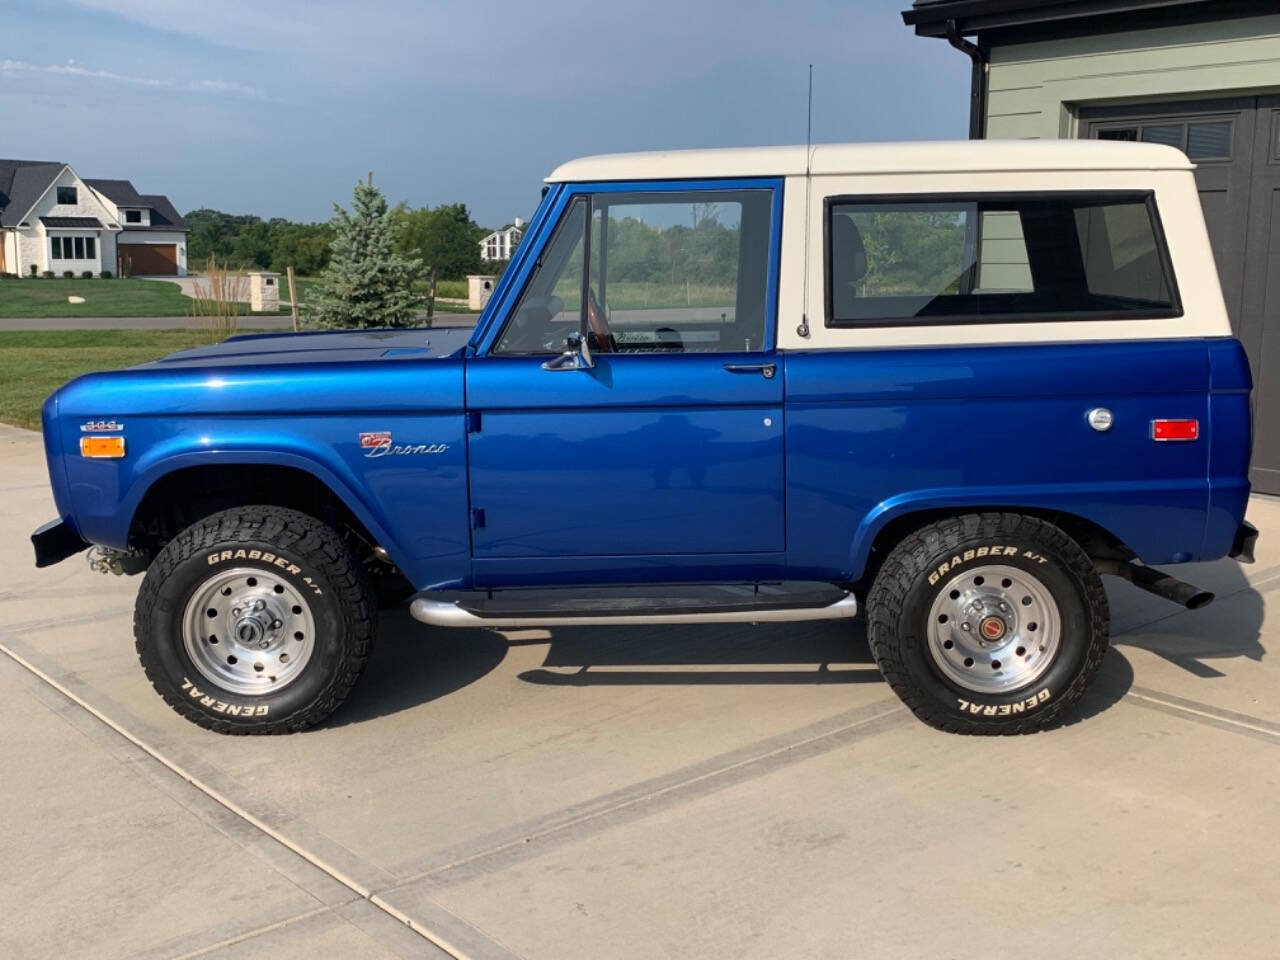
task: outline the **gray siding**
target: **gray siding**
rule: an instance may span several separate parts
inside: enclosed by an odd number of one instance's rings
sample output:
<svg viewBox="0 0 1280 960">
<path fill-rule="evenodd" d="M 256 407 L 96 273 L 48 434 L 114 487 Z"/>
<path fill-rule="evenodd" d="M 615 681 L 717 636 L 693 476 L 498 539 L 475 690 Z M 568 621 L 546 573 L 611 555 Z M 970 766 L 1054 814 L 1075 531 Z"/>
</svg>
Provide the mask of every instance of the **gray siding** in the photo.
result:
<svg viewBox="0 0 1280 960">
<path fill-rule="evenodd" d="M 1122 103 L 1131 99 L 1180 99 L 1245 91 L 1262 92 L 1280 90 L 1280 14 L 1188 26 L 1179 26 L 997 47 L 992 51 L 989 77 L 986 134 L 989 138 L 1035 138 L 1076 136 L 1076 105 Z"/>
</svg>

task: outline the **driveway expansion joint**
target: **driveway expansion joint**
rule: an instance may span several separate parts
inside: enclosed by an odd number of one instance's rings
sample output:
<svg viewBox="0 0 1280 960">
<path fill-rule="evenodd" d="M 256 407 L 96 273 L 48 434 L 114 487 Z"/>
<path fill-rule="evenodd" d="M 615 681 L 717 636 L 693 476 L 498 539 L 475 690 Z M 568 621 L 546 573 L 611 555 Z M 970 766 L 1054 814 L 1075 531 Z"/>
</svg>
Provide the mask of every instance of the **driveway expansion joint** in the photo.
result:
<svg viewBox="0 0 1280 960">
<path fill-rule="evenodd" d="M 11 649 L 7 644 L 0 642 L 0 652 L 152 758 L 161 765 L 220 805 L 296 855 L 404 925 L 456 960 L 470 960 L 470 955 L 379 897 L 371 890 L 337 868 L 315 855 L 188 771 L 86 701 L 53 677 Z M 2 631 L 0 636 L 15 633 L 15 628 Z M 322 907 L 315 912 L 322 912 L 329 907 Z"/>
</svg>

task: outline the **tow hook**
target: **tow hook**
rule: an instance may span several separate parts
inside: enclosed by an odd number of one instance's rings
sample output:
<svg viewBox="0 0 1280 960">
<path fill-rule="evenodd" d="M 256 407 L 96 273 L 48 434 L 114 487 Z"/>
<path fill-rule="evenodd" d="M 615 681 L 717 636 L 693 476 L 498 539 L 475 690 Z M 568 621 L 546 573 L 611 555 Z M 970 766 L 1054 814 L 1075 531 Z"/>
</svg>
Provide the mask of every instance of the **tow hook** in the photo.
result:
<svg viewBox="0 0 1280 960">
<path fill-rule="evenodd" d="M 1094 562 L 1099 573 L 1114 575 L 1127 580 L 1139 588 L 1192 610 L 1205 607 L 1215 599 L 1215 595 L 1153 568 L 1126 561 L 1099 559 Z"/>
<path fill-rule="evenodd" d="M 145 556 L 136 550 L 121 551 L 101 546 L 93 546 L 87 554 L 88 564 L 91 571 L 105 575 L 110 574 L 118 576 L 140 572 L 145 566 Z"/>
</svg>

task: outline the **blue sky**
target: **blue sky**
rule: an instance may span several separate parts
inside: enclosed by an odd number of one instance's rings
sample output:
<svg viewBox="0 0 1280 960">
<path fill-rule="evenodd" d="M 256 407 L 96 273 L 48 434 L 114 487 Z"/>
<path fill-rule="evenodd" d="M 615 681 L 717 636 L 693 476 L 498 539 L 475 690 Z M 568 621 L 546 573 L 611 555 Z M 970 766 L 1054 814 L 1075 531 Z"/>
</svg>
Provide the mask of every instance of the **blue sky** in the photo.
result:
<svg viewBox="0 0 1280 960">
<path fill-rule="evenodd" d="M 201 206 L 297 219 L 328 219 L 333 201 L 348 202 L 354 181 L 370 170 L 391 200 L 421 205 L 463 201 L 482 224 L 496 225 L 533 212 L 543 176 L 561 161 L 584 154 L 649 149 L 804 142 L 807 63 L 815 64 L 814 141 L 960 138 L 967 131 L 968 59 L 939 40 L 916 38 L 898 16 L 908 0 L 794 0 L 766 5 L 734 0 L 650 0 L 642 5 L 578 0 L 547 3 L 492 0 L 41 0 L 6 5 L 0 51 L 0 156 L 67 161 L 83 176 L 131 178 L 141 192 L 166 192 L 182 212 Z"/>
</svg>

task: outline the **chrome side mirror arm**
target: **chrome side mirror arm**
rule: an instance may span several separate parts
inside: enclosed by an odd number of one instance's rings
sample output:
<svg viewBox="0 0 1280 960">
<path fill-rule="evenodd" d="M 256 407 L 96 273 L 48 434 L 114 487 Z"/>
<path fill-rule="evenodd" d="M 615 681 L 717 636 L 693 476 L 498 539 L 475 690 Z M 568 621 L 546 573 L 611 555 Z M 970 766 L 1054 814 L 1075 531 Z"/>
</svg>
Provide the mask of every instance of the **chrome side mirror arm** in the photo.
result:
<svg viewBox="0 0 1280 960">
<path fill-rule="evenodd" d="M 558 356 L 542 363 L 542 369 L 552 371 L 593 369 L 594 364 L 586 336 L 577 335 L 566 338 L 566 346 L 564 351 Z"/>
</svg>

